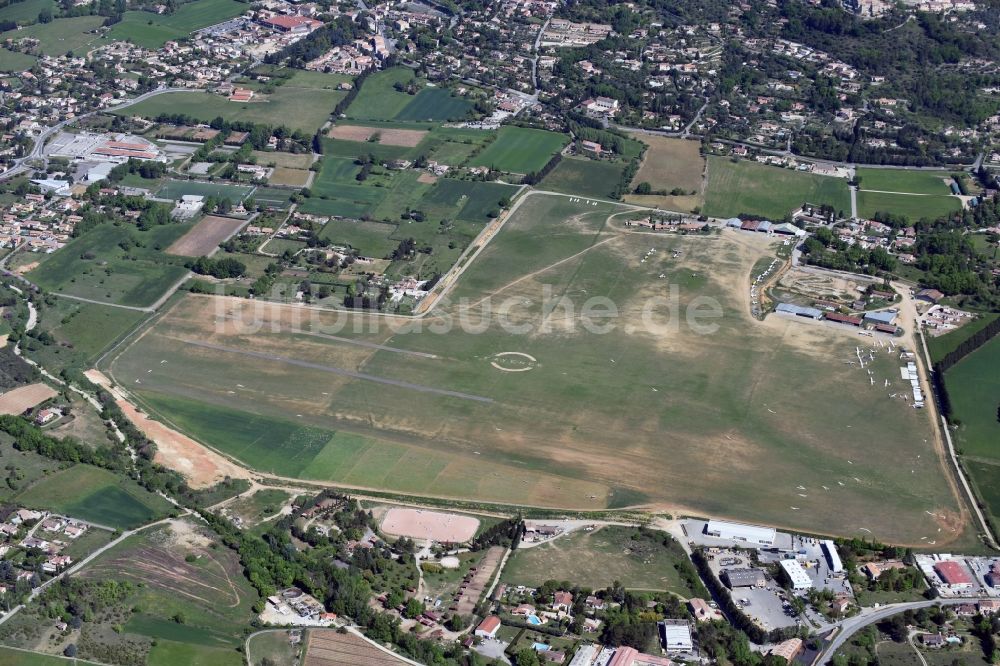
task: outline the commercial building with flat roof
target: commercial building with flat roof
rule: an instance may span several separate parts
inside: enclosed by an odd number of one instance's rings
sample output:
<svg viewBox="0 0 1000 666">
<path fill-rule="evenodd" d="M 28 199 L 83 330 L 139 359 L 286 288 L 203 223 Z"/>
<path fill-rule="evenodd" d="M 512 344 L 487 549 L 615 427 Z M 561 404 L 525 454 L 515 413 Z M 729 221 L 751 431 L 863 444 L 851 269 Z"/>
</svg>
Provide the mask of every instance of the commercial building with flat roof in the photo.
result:
<svg viewBox="0 0 1000 666">
<path fill-rule="evenodd" d="M 834 573 L 841 573 L 844 569 L 835 544 L 832 540 L 823 540 L 821 544 L 829 564 L 830 570 Z"/>
<path fill-rule="evenodd" d="M 774 545 L 776 530 L 772 528 L 749 525 L 717 520 L 709 520 L 704 531 L 707 535 L 730 540 L 739 541 L 768 546 Z"/>
<path fill-rule="evenodd" d="M 812 580 L 798 561 L 793 559 L 788 559 L 784 560 L 780 560 L 779 564 L 784 571 L 788 576 L 794 590 L 802 590 L 811 589 L 813 586 Z"/>
<path fill-rule="evenodd" d="M 767 578 L 761 569 L 741 568 L 736 569 L 728 569 L 722 572 L 723 581 L 732 589 L 740 587 L 765 587 Z"/>
<path fill-rule="evenodd" d="M 953 589 L 967 588 L 972 586 L 973 581 L 967 569 L 960 563 L 956 561 L 943 561 L 934 565 L 934 571 L 946 586 Z"/>
<path fill-rule="evenodd" d="M 691 632 L 691 628 L 688 622 L 684 620 L 672 619 L 664 619 L 660 624 L 663 640 L 664 648 L 668 653 L 675 652 L 689 652 L 693 650 L 693 642 Z"/>
</svg>

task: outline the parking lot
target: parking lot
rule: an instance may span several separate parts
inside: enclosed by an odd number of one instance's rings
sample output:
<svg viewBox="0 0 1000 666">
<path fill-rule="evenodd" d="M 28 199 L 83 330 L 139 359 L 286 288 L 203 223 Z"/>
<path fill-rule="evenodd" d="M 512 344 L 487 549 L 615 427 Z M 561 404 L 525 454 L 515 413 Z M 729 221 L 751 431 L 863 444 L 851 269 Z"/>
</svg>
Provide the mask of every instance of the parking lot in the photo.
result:
<svg viewBox="0 0 1000 666">
<path fill-rule="evenodd" d="M 766 630 L 796 625 L 797 621 L 784 600 L 785 593 L 775 581 L 768 579 L 765 588 L 749 587 L 738 587 L 731 591 L 731 596 L 747 615 L 756 620 L 760 626 Z M 709 555 L 709 567 L 716 576 L 720 578 L 723 571 L 729 569 L 755 568 L 753 564 L 745 553 L 728 550 L 720 550 Z"/>
</svg>

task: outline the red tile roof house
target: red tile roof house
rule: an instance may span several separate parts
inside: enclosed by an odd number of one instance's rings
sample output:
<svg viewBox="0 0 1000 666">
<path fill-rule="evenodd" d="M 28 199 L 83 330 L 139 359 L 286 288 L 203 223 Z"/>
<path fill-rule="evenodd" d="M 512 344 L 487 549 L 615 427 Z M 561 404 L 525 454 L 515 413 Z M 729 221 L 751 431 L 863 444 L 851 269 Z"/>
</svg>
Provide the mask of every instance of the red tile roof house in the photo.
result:
<svg viewBox="0 0 1000 666">
<path fill-rule="evenodd" d="M 496 632 L 501 627 L 501 622 L 499 617 L 491 615 L 485 618 L 476 628 L 474 632 L 476 636 L 488 638 L 495 638 Z"/>
<path fill-rule="evenodd" d="M 573 596 L 570 592 L 561 591 L 554 594 L 554 600 L 552 606 L 553 610 L 562 610 L 568 613 L 572 607 L 573 600 Z"/>
</svg>

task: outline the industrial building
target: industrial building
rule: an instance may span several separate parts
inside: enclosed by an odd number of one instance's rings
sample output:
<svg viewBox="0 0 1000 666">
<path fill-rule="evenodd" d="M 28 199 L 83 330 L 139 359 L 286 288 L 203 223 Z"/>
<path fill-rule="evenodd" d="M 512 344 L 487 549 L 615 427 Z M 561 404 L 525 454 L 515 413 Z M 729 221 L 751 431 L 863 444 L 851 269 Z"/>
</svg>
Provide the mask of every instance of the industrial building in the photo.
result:
<svg viewBox="0 0 1000 666">
<path fill-rule="evenodd" d="M 813 588 L 812 580 L 799 562 L 793 559 L 787 559 L 779 561 L 779 564 L 789 578 L 791 582 L 793 590 L 805 590 Z"/>
<path fill-rule="evenodd" d="M 741 568 L 739 569 L 728 569 L 722 572 L 723 583 L 724 581 L 730 589 L 735 589 L 741 587 L 764 587 L 766 584 L 766 577 L 764 573 L 761 569 Z"/>
<path fill-rule="evenodd" d="M 825 554 L 830 567 L 831 572 L 836 573 L 842 573 L 844 568 L 836 548 L 835 543 L 831 540 L 822 540 L 821 545 Z"/>
<path fill-rule="evenodd" d="M 776 536 L 776 530 L 772 528 L 749 525 L 717 520 L 709 520 L 705 528 L 705 534 L 714 537 L 766 546 L 773 546 Z"/>
<path fill-rule="evenodd" d="M 973 581 L 968 571 L 960 562 L 954 561 L 942 561 L 932 567 L 945 586 L 953 590 L 964 589 L 972 587 Z"/>
<path fill-rule="evenodd" d="M 816 308 L 806 307 L 788 303 L 781 303 L 776 306 L 775 311 L 779 313 L 805 317 L 817 320 L 821 319 L 823 315 L 822 311 Z"/>
<path fill-rule="evenodd" d="M 665 619 L 660 623 L 660 627 L 665 651 L 669 653 L 674 652 L 689 652 L 693 650 L 693 643 L 690 626 L 688 622 L 684 620 L 672 619 Z"/>
</svg>

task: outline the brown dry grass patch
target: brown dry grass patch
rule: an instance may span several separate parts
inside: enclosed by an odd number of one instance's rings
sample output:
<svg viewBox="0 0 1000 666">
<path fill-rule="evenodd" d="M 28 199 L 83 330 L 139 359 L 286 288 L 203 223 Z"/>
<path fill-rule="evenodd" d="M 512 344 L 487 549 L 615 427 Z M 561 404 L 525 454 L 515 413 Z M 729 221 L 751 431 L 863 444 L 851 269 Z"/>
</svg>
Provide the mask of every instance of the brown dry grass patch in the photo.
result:
<svg viewBox="0 0 1000 666">
<path fill-rule="evenodd" d="M 166 249 L 168 254 L 191 257 L 201 257 L 212 251 L 224 240 L 245 224 L 245 220 L 214 216 L 205 217 L 190 230 Z"/>
<path fill-rule="evenodd" d="M 296 187 L 303 187 L 307 185 L 309 178 L 310 171 L 306 170 L 284 167 L 275 167 L 271 176 L 267 182 L 271 185 L 282 185 Z"/>
<path fill-rule="evenodd" d="M 654 190 L 681 188 L 688 191 L 701 191 L 705 162 L 700 153 L 700 145 L 697 141 L 634 133 L 631 137 L 648 145 L 639 170 L 633 180 L 632 186 L 645 181 L 650 183 Z"/>
<path fill-rule="evenodd" d="M 21 414 L 26 410 L 35 406 L 46 400 L 56 396 L 57 392 L 47 385 L 39 382 L 11 390 L 0 396 L 0 414 L 9 415 Z"/>
<path fill-rule="evenodd" d="M 358 142 L 365 142 L 370 140 L 373 136 L 377 136 L 380 144 L 403 147 L 416 147 L 429 132 L 422 130 L 370 127 L 351 125 L 337 125 L 329 130 L 328 137 L 343 140 Z"/>
</svg>

